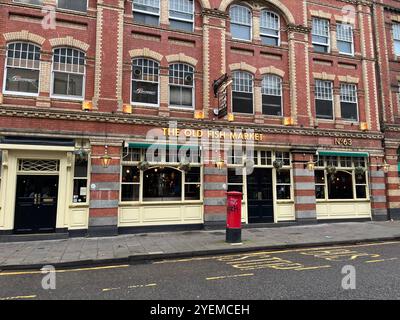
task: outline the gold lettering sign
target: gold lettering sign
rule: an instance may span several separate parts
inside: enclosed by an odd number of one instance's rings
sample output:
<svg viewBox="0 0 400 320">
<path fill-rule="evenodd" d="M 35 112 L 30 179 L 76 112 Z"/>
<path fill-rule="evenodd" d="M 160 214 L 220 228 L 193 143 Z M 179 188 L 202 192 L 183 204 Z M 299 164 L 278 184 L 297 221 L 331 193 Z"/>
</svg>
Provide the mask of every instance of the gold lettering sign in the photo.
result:
<svg viewBox="0 0 400 320">
<path fill-rule="evenodd" d="M 164 136 L 177 136 L 182 135 L 186 137 L 190 137 L 201 138 L 205 137 L 213 139 L 221 139 L 242 140 L 259 141 L 263 141 L 263 134 L 259 133 L 249 132 L 240 132 L 236 131 L 234 132 L 228 131 L 224 131 L 193 129 L 167 128 L 163 128 L 163 132 Z"/>
<path fill-rule="evenodd" d="M 335 145 L 346 146 L 352 146 L 353 144 L 353 143 L 352 139 L 348 138 L 335 138 Z"/>
</svg>

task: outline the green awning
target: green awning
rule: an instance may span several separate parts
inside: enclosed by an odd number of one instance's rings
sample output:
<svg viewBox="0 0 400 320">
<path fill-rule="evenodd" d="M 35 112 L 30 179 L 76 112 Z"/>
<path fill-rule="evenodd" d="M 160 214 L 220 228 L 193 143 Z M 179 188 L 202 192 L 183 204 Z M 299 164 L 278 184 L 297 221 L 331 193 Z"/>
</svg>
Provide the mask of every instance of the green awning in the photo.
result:
<svg viewBox="0 0 400 320">
<path fill-rule="evenodd" d="M 356 152 L 338 151 L 329 151 L 319 150 L 318 152 L 320 156 L 332 156 L 351 157 L 361 157 L 366 158 L 364 157 L 369 157 L 369 154 L 365 152 Z"/>
<path fill-rule="evenodd" d="M 191 145 L 185 145 L 165 144 L 160 144 L 154 143 L 156 144 L 151 143 L 139 142 L 129 142 L 125 145 L 130 148 L 146 149 L 150 147 L 151 146 L 155 147 L 160 148 L 168 147 L 169 149 L 174 148 L 179 149 L 183 147 L 187 149 L 194 150 L 199 149 L 199 146 Z"/>
</svg>

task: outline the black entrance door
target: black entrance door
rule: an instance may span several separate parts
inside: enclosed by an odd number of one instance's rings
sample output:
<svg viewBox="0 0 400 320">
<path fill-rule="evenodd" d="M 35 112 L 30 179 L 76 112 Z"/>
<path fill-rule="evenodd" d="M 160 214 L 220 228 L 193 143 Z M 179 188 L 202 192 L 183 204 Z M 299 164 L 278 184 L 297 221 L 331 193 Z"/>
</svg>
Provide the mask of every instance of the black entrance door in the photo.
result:
<svg viewBox="0 0 400 320">
<path fill-rule="evenodd" d="M 274 221 L 273 202 L 273 192 L 272 173 L 272 169 L 265 169 L 255 168 L 252 174 L 247 177 L 247 189 L 248 211 L 248 217 L 249 223 L 261 223 L 272 222 Z"/>
<path fill-rule="evenodd" d="M 54 232 L 56 225 L 57 200 L 58 190 L 58 176 L 23 175 L 19 175 L 17 179 L 16 204 L 14 229 L 15 233 L 39 233 Z"/>
</svg>

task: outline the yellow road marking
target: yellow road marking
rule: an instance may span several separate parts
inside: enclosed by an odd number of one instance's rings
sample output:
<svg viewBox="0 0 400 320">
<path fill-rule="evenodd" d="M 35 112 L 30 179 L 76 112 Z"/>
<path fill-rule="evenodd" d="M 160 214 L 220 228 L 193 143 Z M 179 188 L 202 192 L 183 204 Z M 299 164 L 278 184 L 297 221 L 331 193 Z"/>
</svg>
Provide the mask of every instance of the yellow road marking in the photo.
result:
<svg viewBox="0 0 400 320">
<path fill-rule="evenodd" d="M 104 292 L 106 292 L 115 290 L 119 290 L 122 288 L 117 287 L 119 288 L 107 288 L 101 290 Z"/>
<path fill-rule="evenodd" d="M 392 258 L 388 259 L 383 259 L 373 260 L 365 261 L 365 263 L 375 263 L 379 262 L 390 261 L 397 260 L 397 258 Z"/>
<path fill-rule="evenodd" d="M 322 266 L 308 267 L 304 267 L 296 269 L 293 270 L 297 271 L 300 271 L 313 270 L 325 268 L 329 268 L 332 266 L 328 265 L 324 265 Z"/>
<path fill-rule="evenodd" d="M 222 276 L 210 277 L 206 278 L 206 280 L 219 280 L 229 278 L 234 278 L 250 276 L 254 276 L 254 274 L 252 273 L 248 273 L 246 274 L 230 275 L 226 276 Z"/>
<path fill-rule="evenodd" d="M 116 265 L 114 266 L 109 266 L 95 267 L 85 268 L 69 269 L 65 269 L 55 270 L 56 273 L 77 272 L 84 271 L 103 270 L 121 268 L 126 268 L 130 266 L 128 265 Z M 42 274 L 42 272 L 40 271 L 22 271 L 20 272 L 6 272 L 0 273 L 0 276 L 6 276 L 23 275 Z"/>
<path fill-rule="evenodd" d="M 155 283 L 149 283 L 151 284 L 141 285 L 136 285 L 128 286 L 128 288 L 138 288 L 149 287 L 153 287 L 158 285 Z"/>
<path fill-rule="evenodd" d="M 176 263 L 183 262 L 200 261 L 205 260 L 220 259 L 225 257 L 229 257 L 229 255 L 239 256 L 246 255 L 251 255 L 276 254 L 297 252 L 301 252 L 314 250 L 333 249 L 339 249 L 352 248 L 363 247 L 378 246 L 396 244 L 400 244 L 400 242 L 396 241 L 391 241 L 393 242 L 371 243 L 355 245 L 330 246 L 314 247 L 310 248 L 279 250 L 271 251 L 267 251 L 251 252 L 239 254 L 228 254 L 217 256 L 203 257 L 191 258 L 187 258 L 171 260 L 154 261 L 153 264 Z"/>
<path fill-rule="evenodd" d="M 36 295 L 31 295 L 27 296 L 20 296 L 10 297 L 0 298 L 0 300 L 12 300 L 27 299 L 33 299 L 37 297 Z"/>
</svg>

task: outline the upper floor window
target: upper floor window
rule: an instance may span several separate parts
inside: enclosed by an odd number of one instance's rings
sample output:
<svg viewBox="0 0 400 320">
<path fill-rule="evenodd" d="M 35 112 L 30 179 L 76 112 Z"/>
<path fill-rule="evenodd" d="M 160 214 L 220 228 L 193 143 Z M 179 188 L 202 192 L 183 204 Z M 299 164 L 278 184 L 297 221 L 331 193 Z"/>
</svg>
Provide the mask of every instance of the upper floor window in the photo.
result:
<svg viewBox="0 0 400 320">
<path fill-rule="evenodd" d="M 169 19 L 170 27 L 173 29 L 191 32 L 193 32 L 194 26 L 194 4 L 193 0 L 169 0 Z"/>
<path fill-rule="evenodd" d="M 353 32 L 353 26 L 348 24 L 337 24 L 337 46 L 340 54 L 354 55 Z"/>
<path fill-rule="evenodd" d="M 179 63 L 177 64 L 173 64 L 169 66 L 169 100 L 170 106 L 183 108 L 188 109 L 192 109 L 194 104 L 194 68 L 188 65 Z"/>
<path fill-rule="evenodd" d="M 342 119 L 354 121 L 358 121 L 358 117 L 357 94 L 357 88 L 355 84 L 341 84 L 340 89 L 341 115 Z"/>
<path fill-rule="evenodd" d="M 233 80 L 232 89 L 232 111 L 238 113 L 246 113 L 253 114 L 253 77 L 250 73 L 241 71 L 235 71 L 232 75 Z"/>
<path fill-rule="evenodd" d="M 87 11 L 88 0 L 73 0 L 75 1 L 67 0 L 57 0 L 57 7 L 63 9 L 74 11 L 84 12 L 88 12 Z"/>
<path fill-rule="evenodd" d="M 319 52 L 328 53 L 330 50 L 330 40 L 329 21 L 325 19 L 316 18 L 312 18 L 312 40 L 313 46 L 315 51 Z"/>
<path fill-rule="evenodd" d="M 134 21 L 144 24 L 151 25 L 159 25 L 160 5 L 160 0 L 133 0 L 133 15 Z"/>
<path fill-rule="evenodd" d="M 240 40 L 246 40 L 250 41 L 252 38 L 251 34 L 252 30 L 252 15 L 250 10 L 246 7 L 237 5 L 233 5 L 230 9 L 231 28 L 231 32 L 232 38 Z"/>
<path fill-rule="evenodd" d="M 261 14 L 260 25 L 260 34 L 262 43 L 265 45 L 280 46 L 280 20 L 278 15 L 270 11 L 262 10 Z"/>
<path fill-rule="evenodd" d="M 43 0 L 14 0 L 14 2 L 23 3 L 35 5 L 41 5 L 43 4 Z"/>
<path fill-rule="evenodd" d="M 262 113 L 266 115 L 278 116 L 282 116 L 282 80 L 279 76 L 273 75 L 265 75 L 262 80 Z"/>
<path fill-rule="evenodd" d="M 394 48 L 394 52 L 396 56 L 400 56 L 400 24 L 396 23 L 394 24 L 393 25 L 393 32 Z"/>
<path fill-rule="evenodd" d="M 159 64 L 152 60 L 142 58 L 138 58 L 133 60 L 132 76 L 132 103 L 141 103 L 145 104 L 158 105 L 159 89 Z"/>
<path fill-rule="evenodd" d="M 54 50 L 53 59 L 53 87 L 52 96 L 58 96 L 72 98 L 82 99 L 84 95 L 85 62 L 85 53 L 79 50 L 70 48 L 58 48 Z"/>
<path fill-rule="evenodd" d="M 7 93 L 22 94 L 35 95 L 39 93 L 40 53 L 40 48 L 34 44 L 21 42 L 10 43 L 7 49 L 6 78 L 4 91 Z"/>
<path fill-rule="evenodd" d="M 330 81 L 316 80 L 315 85 L 315 97 L 316 117 L 322 119 L 326 119 L 333 120 L 333 82 Z"/>
</svg>

